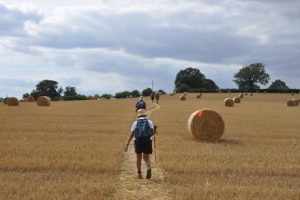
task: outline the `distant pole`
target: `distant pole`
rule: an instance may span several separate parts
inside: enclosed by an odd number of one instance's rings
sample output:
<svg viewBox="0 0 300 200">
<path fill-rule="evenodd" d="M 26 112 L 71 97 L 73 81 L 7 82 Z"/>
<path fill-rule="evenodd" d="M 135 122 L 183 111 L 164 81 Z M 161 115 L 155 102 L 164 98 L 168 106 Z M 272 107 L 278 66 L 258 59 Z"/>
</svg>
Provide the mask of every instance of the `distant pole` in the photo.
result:
<svg viewBox="0 0 300 200">
<path fill-rule="evenodd" d="M 153 90 L 153 79 L 152 81 L 152 92 Z"/>
</svg>

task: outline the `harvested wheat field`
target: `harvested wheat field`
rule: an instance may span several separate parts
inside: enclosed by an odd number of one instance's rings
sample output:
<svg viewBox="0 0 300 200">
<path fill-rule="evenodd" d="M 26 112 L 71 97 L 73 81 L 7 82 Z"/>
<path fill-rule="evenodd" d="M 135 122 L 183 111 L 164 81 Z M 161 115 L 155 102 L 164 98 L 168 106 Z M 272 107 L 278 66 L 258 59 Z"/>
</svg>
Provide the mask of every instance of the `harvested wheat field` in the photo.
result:
<svg viewBox="0 0 300 200">
<path fill-rule="evenodd" d="M 43 107 L 21 102 L 18 107 L 10 107 L 0 103 L 0 199 L 152 199 L 197 199 L 299 199 L 300 195 L 300 107 L 286 107 L 286 101 L 290 98 L 290 94 L 257 94 L 244 97 L 243 103 L 229 109 L 224 106 L 224 100 L 229 94 L 216 93 L 218 94 L 205 94 L 201 100 L 197 99 L 195 94 L 188 94 L 189 98 L 185 101 L 178 101 L 179 93 L 173 96 L 161 95 L 159 108 L 147 100 L 148 108 L 152 110 L 150 118 L 158 127 L 159 133 L 156 137 L 157 147 L 157 162 L 152 155 L 153 167 L 153 177 L 149 180 L 144 179 L 140 180 L 135 177 L 134 154 L 124 153 L 123 147 L 135 115 L 133 109 L 136 99 L 89 101 L 66 101 L 52 102 L 50 107 Z M 221 115 L 225 124 L 225 132 L 219 142 L 200 142 L 192 138 L 187 129 L 187 119 L 194 111 L 204 108 L 213 109 Z M 147 187 L 150 188 L 146 195 L 141 194 Z"/>
</svg>

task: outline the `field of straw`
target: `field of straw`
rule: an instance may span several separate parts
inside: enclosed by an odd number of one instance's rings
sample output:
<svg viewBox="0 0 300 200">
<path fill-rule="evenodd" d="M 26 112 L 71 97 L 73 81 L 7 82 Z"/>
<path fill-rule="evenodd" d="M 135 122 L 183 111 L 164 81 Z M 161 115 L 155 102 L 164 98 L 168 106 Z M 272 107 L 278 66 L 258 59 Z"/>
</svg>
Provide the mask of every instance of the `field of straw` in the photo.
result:
<svg viewBox="0 0 300 200">
<path fill-rule="evenodd" d="M 203 94 L 200 99 L 196 98 L 196 94 L 188 94 L 185 101 L 179 101 L 179 93 L 172 96 L 161 96 L 161 108 L 152 113 L 151 118 L 158 127 L 159 133 L 156 138 L 158 163 L 165 173 L 164 179 L 172 199 L 300 199 L 300 107 L 287 107 L 286 101 L 292 97 L 287 94 L 257 94 L 245 96 L 240 104 L 236 104 L 232 107 L 224 107 L 224 98 L 233 97 L 237 94 Z M 112 199 L 118 188 L 118 183 L 121 165 L 124 154 L 122 149 L 134 118 L 134 113 L 133 109 L 136 99 L 95 101 L 97 100 L 64 102 L 52 102 L 50 107 L 39 107 L 34 103 L 21 102 L 18 107 L 9 107 L 0 102 L 0 199 Z M 199 108 L 209 108 L 215 110 L 223 117 L 225 124 L 225 132 L 220 141 L 212 143 L 193 141 L 187 130 L 187 120 L 190 114 Z M 150 101 L 146 100 L 150 107 Z"/>
</svg>

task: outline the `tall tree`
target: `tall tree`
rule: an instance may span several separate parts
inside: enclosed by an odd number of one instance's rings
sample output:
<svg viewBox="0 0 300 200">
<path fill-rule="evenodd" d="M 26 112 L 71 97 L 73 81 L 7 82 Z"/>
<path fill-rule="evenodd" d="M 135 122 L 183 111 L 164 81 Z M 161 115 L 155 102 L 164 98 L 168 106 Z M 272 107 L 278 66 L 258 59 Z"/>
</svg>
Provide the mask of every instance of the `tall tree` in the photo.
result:
<svg viewBox="0 0 300 200">
<path fill-rule="evenodd" d="M 180 70 L 176 76 L 175 83 L 175 90 L 178 92 L 183 92 L 191 90 L 214 90 L 218 89 L 218 87 L 212 80 L 208 79 L 205 78 L 205 75 L 202 74 L 199 69 L 195 68 L 187 68 L 183 70 Z"/>
<path fill-rule="evenodd" d="M 23 99 L 27 98 L 31 95 L 28 93 L 24 93 L 22 97 L 23 97 Z"/>
<path fill-rule="evenodd" d="M 183 70 L 180 70 L 178 74 L 176 75 L 175 84 L 176 90 L 180 85 L 185 84 L 190 88 L 201 88 L 202 83 L 205 78 L 205 76 L 201 73 L 199 69 L 195 68 L 187 68 Z"/>
<path fill-rule="evenodd" d="M 132 97 L 139 97 L 141 95 L 139 91 L 137 90 L 133 90 L 131 93 Z"/>
<path fill-rule="evenodd" d="M 270 76 L 265 70 L 265 65 L 262 63 L 254 63 L 244 67 L 234 74 L 234 79 L 233 81 L 238 85 L 240 90 L 251 91 L 252 91 L 256 90 L 260 88 L 258 84 L 265 85 L 269 82 L 270 78 Z"/>
<path fill-rule="evenodd" d="M 218 90 L 219 88 L 215 83 L 213 80 L 209 79 L 205 79 L 203 82 L 203 85 L 205 89 L 210 90 Z"/>
<path fill-rule="evenodd" d="M 142 93 L 143 96 L 150 96 L 153 91 L 151 88 L 147 88 L 143 90 Z"/>
<path fill-rule="evenodd" d="M 41 81 L 36 85 L 36 89 L 31 92 L 31 96 L 38 98 L 40 96 L 47 96 L 52 98 L 59 97 L 61 92 L 61 88 L 58 88 L 58 82 L 53 80 L 44 80 L 42 81 Z"/>
<path fill-rule="evenodd" d="M 281 91 L 286 90 L 290 89 L 289 88 L 284 81 L 280 80 L 275 80 L 274 83 L 273 81 L 269 87 L 269 89 Z"/>
<path fill-rule="evenodd" d="M 64 96 L 76 96 L 77 95 L 76 88 L 71 86 L 67 86 L 65 89 L 64 94 Z"/>
</svg>

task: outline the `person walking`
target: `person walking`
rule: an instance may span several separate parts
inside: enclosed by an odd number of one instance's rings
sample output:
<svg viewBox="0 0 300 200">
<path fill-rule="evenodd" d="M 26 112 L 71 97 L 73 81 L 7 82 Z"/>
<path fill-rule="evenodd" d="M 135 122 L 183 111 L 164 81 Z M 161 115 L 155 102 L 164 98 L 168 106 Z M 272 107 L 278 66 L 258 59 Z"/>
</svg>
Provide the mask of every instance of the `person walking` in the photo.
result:
<svg viewBox="0 0 300 200">
<path fill-rule="evenodd" d="M 160 96 L 159 92 L 156 92 L 155 95 L 155 99 L 157 104 L 158 104 Z"/>
<path fill-rule="evenodd" d="M 152 154 L 152 142 L 151 137 L 154 136 L 155 132 L 154 125 L 152 121 L 146 118 L 147 115 L 145 110 L 143 109 L 139 109 L 137 113 L 137 119 L 133 124 L 131 128 L 131 131 L 127 139 L 126 147 L 125 148 L 125 152 L 127 152 L 128 148 L 129 145 L 133 137 L 135 138 L 134 145 L 134 147 L 136 155 L 136 165 L 138 176 L 138 178 L 142 179 L 143 178 L 141 170 L 141 163 L 142 157 L 147 167 L 146 178 L 149 179 L 151 178 L 151 171 L 150 154 Z"/>
<path fill-rule="evenodd" d="M 154 90 L 151 94 L 151 96 L 152 104 L 154 102 L 155 94 Z"/>
<path fill-rule="evenodd" d="M 146 104 L 144 100 L 143 101 L 143 96 L 140 96 L 138 101 L 136 103 L 135 108 L 136 112 L 140 109 L 146 109 Z"/>
</svg>

